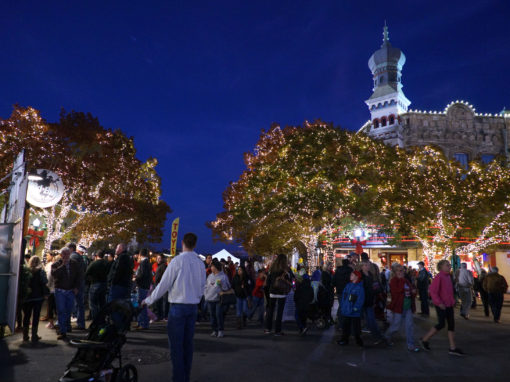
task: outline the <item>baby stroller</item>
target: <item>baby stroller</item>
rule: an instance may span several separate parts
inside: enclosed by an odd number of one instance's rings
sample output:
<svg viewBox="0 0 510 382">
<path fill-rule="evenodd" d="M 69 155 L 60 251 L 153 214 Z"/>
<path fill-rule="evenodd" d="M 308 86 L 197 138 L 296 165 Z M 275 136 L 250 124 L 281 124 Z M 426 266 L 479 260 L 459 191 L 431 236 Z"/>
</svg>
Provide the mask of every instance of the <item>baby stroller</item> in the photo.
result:
<svg viewBox="0 0 510 382">
<path fill-rule="evenodd" d="M 324 329 L 328 327 L 331 319 L 329 311 L 330 311 L 330 302 L 329 293 L 325 287 L 319 282 L 313 281 L 312 286 L 314 290 L 314 300 L 310 304 L 307 311 L 307 318 L 313 322 L 315 326 L 319 329 Z"/>
<path fill-rule="evenodd" d="M 114 300 L 106 305 L 89 327 L 89 332 L 86 340 L 72 340 L 70 344 L 78 349 L 59 382 L 137 382 L 137 370 L 133 364 L 122 364 L 121 350 L 126 340 L 126 333 L 129 329 L 133 310 L 129 300 Z M 118 366 L 114 367 L 113 362 L 118 359 Z"/>
</svg>

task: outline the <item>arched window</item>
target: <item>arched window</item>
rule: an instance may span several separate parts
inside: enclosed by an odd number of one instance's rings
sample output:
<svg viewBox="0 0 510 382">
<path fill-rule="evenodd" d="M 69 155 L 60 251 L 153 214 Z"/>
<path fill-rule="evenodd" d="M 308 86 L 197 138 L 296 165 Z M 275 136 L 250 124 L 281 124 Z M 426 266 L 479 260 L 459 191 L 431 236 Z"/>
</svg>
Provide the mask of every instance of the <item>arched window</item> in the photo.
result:
<svg viewBox="0 0 510 382">
<path fill-rule="evenodd" d="M 384 76 L 380 76 L 379 80 L 379 84 L 382 84 L 384 80 Z"/>
<path fill-rule="evenodd" d="M 379 121 L 378 119 L 374 119 L 373 122 L 373 124 L 374 128 L 378 128 L 379 126 Z"/>
<path fill-rule="evenodd" d="M 389 125 L 393 125 L 395 122 L 395 118 L 393 114 L 389 116 Z"/>
<path fill-rule="evenodd" d="M 383 127 L 387 125 L 387 121 L 386 117 L 382 117 L 381 120 L 381 126 Z"/>
</svg>

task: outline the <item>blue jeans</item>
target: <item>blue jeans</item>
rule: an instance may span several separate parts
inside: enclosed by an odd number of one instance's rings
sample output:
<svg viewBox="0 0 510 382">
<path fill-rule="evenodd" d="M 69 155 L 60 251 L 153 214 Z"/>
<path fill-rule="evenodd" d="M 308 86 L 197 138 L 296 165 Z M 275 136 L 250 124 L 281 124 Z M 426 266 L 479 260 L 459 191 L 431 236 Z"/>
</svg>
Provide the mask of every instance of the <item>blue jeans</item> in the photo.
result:
<svg viewBox="0 0 510 382">
<path fill-rule="evenodd" d="M 142 327 L 143 328 L 149 328 L 149 321 L 147 309 L 147 308 L 146 304 L 141 310 L 138 316 L 138 325 Z M 138 288 L 138 300 L 139 306 L 141 306 L 141 302 L 146 298 L 149 292 L 149 289 L 146 289 Z"/>
<path fill-rule="evenodd" d="M 223 306 L 220 301 L 215 302 L 211 301 L 208 301 L 207 303 L 209 307 L 210 311 L 210 318 L 212 330 L 216 332 L 225 330 L 224 329 L 224 311 Z"/>
<path fill-rule="evenodd" d="M 78 288 L 78 292 L 75 296 L 75 302 L 74 311 L 76 312 L 77 320 L 77 324 L 79 328 L 85 328 L 85 314 L 84 299 L 85 285 L 83 282 Z"/>
<path fill-rule="evenodd" d="M 248 314 L 248 303 L 247 298 L 236 298 L 236 313 L 237 317 L 247 316 Z"/>
<path fill-rule="evenodd" d="M 370 331 L 372 336 L 375 340 L 379 340 L 383 337 L 382 336 L 375 318 L 374 308 L 375 307 L 372 306 L 368 307 L 364 307 L 365 322 L 366 326 Z"/>
<path fill-rule="evenodd" d="M 107 286 L 105 282 L 98 283 L 94 283 L 90 285 L 89 292 L 89 304 L 91 316 L 93 321 L 97 317 L 100 311 L 102 310 L 106 303 L 106 296 Z"/>
<path fill-rule="evenodd" d="M 385 338 L 390 342 L 392 334 L 399 331 L 403 322 L 405 326 L 406 336 L 406 340 L 408 349 L 414 349 L 414 331 L 413 314 L 411 309 L 405 309 L 401 314 L 392 312 L 392 319 L 391 317 L 390 325 L 385 334 Z"/>
<path fill-rule="evenodd" d="M 258 321 L 262 323 L 264 322 L 264 297 L 259 297 L 253 296 L 252 299 L 252 307 L 249 313 L 250 320 L 252 318 L 257 311 L 258 310 L 259 311 L 258 316 Z"/>
<path fill-rule="evenodd" d="M 193 354 L 193 341 L 197 311 L 198 309 L 196 304 L 170 304 L 167 327 L 171 357 L 173 369 L 173 382 L 189 382 L 192 364 Z"/>
<path fill-rule="evenodd" d="M 117 285 L 111 285 L 110 288 L 108 296 L 108 302 L 110 302 L 117 299 L 130 299 L 130 288 Z"/>
<path fill-rule="evenodd" d="M 59 325 L 59 330 L 61 334 L 66 334 L 70 327 L 70 319 L 74 305 L 75 299 L 74 291 L 70 290 L 55 289 L 55 300 L 57 309 L 57 313 Z"/>
</svg>

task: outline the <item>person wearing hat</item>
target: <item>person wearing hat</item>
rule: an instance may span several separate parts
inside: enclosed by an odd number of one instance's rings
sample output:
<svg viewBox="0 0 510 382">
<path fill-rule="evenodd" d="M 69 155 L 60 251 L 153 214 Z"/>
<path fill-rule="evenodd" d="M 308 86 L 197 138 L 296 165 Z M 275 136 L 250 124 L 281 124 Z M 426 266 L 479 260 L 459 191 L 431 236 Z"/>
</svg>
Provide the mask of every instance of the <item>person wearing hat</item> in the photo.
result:
<svg viewBox="0 0 510 382">
<path fill-rule="evenodd" d="M 343 288 L 341 303 L 342 333 L 342 337 L 337 343 L 343 346 L 348 344 L 351 331 L 358 345 L 363 347 L 363 343 L 361 337 L 361 315 L 365 299 L 365 295 L 362 280 L 362 276 L 360 272 L 355 270 L 350 273 L 350 282 Z"/>
<path fill-rule="evenodd" d="M 405 327 L 407 346 L 408 350 L 412 352 L 417 352 L 421 349 L 415 345 L 414 338 L 414 333 L 413 314 L 416 310 L 415 303 L 416 289 L 409 280 L 404 277 L 404 267 L 398 263 L 393 266 L 395 274 L 390 281 L 389 286 L 390 287 L 391 301 L 388 305 L 387 309 L 392 312 L 390 325 L 385 334 L 386 343 L 391 345 L 391 337 L 394 333 L 399 331 L 403 322 Z"/>
</svg>

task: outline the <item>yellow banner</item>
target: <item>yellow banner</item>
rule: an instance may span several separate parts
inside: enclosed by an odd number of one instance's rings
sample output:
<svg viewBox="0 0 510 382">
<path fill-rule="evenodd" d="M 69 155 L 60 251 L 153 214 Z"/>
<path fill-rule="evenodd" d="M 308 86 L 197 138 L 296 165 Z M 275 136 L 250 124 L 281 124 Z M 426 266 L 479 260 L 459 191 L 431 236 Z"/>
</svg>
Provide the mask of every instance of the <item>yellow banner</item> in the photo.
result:
<svg viewBox="0 0 510 382">
<path fill-rule="evenodd" d="M 178 234 L 179 222 L 179 218 L 175 218 L 172 224 L 171 239 L 171 255 L 175 257 L 177 244 Z"/>
</svg>

